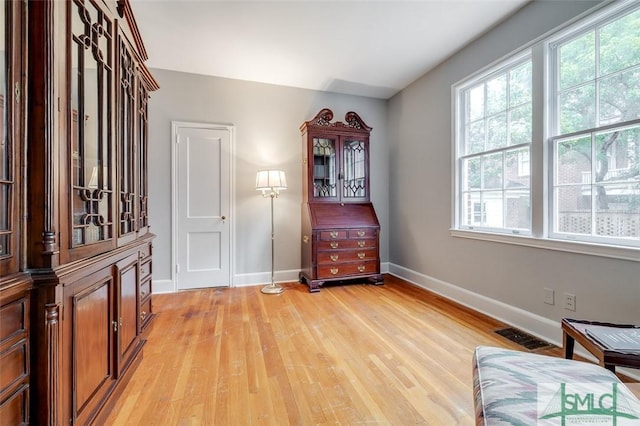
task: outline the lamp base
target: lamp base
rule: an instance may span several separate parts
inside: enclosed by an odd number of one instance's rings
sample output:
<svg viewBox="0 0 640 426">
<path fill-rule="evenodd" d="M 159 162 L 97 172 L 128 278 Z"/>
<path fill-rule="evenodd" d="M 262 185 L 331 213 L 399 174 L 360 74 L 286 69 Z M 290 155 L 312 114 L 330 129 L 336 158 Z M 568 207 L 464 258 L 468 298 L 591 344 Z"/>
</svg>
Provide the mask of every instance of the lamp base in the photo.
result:
<svg viewBox="0 0 640 426">
<path fill-rule="evenodd" d="M 265 286 L 261 289 L 261 292 L 265 294 L 278 294 L 282 293 L 285 289 L 282 287 L 273 283 L 272 284 Z"/>
</svg>

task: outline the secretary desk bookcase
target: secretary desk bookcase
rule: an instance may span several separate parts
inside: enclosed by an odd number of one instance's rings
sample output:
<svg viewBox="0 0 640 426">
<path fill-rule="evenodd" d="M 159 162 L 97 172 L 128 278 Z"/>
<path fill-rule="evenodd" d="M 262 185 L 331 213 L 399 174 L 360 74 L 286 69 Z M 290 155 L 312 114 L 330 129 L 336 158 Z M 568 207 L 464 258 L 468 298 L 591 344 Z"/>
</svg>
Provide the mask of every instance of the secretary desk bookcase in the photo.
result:
<svg viewBox="0 0 640 426">
<path fill-rule="evenodd" d="M 153 316 L 151 298 L 152 238 L 149 226 L 147 165 L 148 153 L 148 98 L 158 85 L 144 64 L 147 56 L 128 0 L 50 0 L 24 1 L 2 0 L 4 39 L 1 90 L 3 139 L 0 148 L 0 349 L 2 369 L 0 388 L 0 423 L 50 425 L 99 424 L 141 358 L 146 332 Z"/>
<path fill-rule="evenodd" d="M 379 244 L 380 226 L 373 206 L 370 201 L 369 156 L 369 140 L 371 129 L 355 112 L 347 112 L 344 122 L 332 122 L 333 112 L 325 107 L 313 119 L 301 125 L 303 152 L 302 264 L 300 280 L 307 284 L 310 292 L 317 292 L 324 283 L 363 280 L 373 284 L 383 284 L 383 278 L 380 273 Z"/>
</svg>

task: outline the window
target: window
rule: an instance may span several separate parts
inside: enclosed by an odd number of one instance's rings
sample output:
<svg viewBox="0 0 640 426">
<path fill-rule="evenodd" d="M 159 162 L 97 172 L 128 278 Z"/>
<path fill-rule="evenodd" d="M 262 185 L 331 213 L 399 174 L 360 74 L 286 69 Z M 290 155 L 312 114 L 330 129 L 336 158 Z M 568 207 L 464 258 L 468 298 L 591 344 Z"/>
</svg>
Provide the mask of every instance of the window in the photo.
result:
<svg viewBox="0 0 640 426">
<path fill-rule="evenodd" d="M 628 1 L 602 7 L 590 16 L 543 40 L 539 40 L 508 58 L 454 86 L 455 118 L 455 231 L 482 231 L 483 235 L 516 234 L 550 242 L 563 240 L 617 247 L 640 247 L 640 3 Z M 546 94 L 534 103 L 533 94 Z M 533 199 L 537 208 L 532 210 Z"/>
<path fill-rule="evenodd" d="M 550 139 L 553 165 L 552 172 L 552 237 L 624 244 L 625 240 L 637 244 L 640 237 L 640 116 L 640 8 L 602 19 L 580 31 L 574 31 L 551 43 L 550 54 L 554 72 L 550 74 L 553 78 L 550 84 L 553 89 L 553 126 Z"/>
<path fill-rule="evenodd" d="M 505 64 L 479 79 L 470 82 L 459 89 L 460 111 L 460 123 L 459 165 L 461 173 L 460 186 L 460 226 L 473 229 L 478 228 L 516 232 L 530 232 L 531 227 L 530 200 L 529 155 L 532 137 L 532 72 L 530 56 L 523 56 Z"/>
</svg>

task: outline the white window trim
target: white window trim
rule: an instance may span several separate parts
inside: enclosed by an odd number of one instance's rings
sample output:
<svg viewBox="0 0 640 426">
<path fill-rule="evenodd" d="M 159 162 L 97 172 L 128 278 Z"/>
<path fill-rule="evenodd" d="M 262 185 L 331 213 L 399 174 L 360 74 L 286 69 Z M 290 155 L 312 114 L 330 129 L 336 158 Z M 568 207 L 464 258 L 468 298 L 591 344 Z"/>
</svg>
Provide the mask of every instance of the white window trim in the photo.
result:
<svg viewBox="0 0 640 426">
<path fill-rule="evenodd" d="M 577 28 L 591 26 L 595 20 L 600 19 L 600 12 L 610 6 L 611 2 L 603 2 L 525 45 L 494 61 L 490 64 L 452 85 L 451 91 L 452 101 L 452 133 L 454 140 L 452 144 L 452 197 L 451 201 L 452 221 L 450 232 L 452 237 L 478 240 L 572 253 L 640 262 L 640 247 L 552 238 L 549 234 L 550 217 L 553 213 L 549 205 L 550 177 L 549 169 L 551 157 L 548 129 L 551 123 L 551 109 L 545 104 L 549 98 L 550 85 L 541 82 L 535 83 L 537 79 L 549 72 L 550 68 L 548 47 L 552 41 L 556 42 Z M 531 180 L 530 186 L 532 211 L 531 235 L 519 235 L 508 230 L 460 228 L 459 202 L 460 190 L 458 156 L 460 141 L 459 116 L 461 105 L 459 101 L 460 91 L 487 76 L 491 70 L 498 69 L 500 64 L 530 54 L 532 59 L 533 95 L 532 104 L 533 116 L 532 141 L 530 154 Z M 635 3 L 635 0 L 626 0 L 617 3 L 615 14 Z M 542 174 L 532 172 L 541 169 Z M 534 90 L 541 86 L 544 90 Z"/>
</svg>

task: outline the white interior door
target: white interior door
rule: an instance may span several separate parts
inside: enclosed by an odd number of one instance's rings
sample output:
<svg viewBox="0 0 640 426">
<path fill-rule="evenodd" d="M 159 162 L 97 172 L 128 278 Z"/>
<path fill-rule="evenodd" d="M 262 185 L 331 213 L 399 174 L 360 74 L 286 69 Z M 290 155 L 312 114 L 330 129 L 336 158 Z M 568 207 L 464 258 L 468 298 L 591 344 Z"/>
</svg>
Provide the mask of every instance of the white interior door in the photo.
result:
<svg viewBox="0 0 640 426">
<path fill-rule="evenodd" d="M 231 150 L 231 128 L 226 126 L 212 126 L 183 123 L 174 124 L 174 162 L 175 166 L 174 221 L 175 279 L 178 290 L 209 287 L 230 286 L 231 273 L 230 268 L 230 238 Z"/>
</svg>

